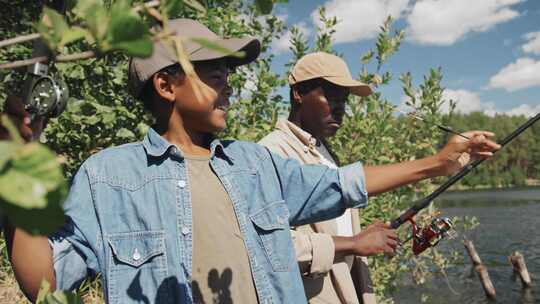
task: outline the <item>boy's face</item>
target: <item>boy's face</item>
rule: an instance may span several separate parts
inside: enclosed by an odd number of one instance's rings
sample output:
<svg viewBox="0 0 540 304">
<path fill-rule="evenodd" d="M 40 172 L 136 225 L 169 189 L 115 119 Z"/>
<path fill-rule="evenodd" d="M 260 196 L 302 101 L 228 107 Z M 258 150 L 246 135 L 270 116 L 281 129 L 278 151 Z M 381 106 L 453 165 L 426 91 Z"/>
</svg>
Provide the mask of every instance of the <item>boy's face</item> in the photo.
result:
<svg viewBox="0 0 540 304">
<path fill-rule="evenodd" d="M 189 79 L 185 78 L 182 84 L 177 87 L 176 94 L 176 104 L 184 122 L 184 127 L 198 132 L 213 133 L 220 131 L 226 128 L 226 111 L 229 105 L 229 99 L 232 93 L 232 90 L 228 83 L 229 68 L 224 60 L 211 60 L 209 61 L 194 62 L 194 67 L 196 72 L 203 84 L 199 83 L 196 79 Z M 198 97 L 192 92 L 194 86 L 198 86 L 203 91 Z M 210 94 L 204 92 L 210 90 Z"/>
<path fill-rule="evenodd" d="M 305 94 L 301 96 L 301 106 L 303 125 L 314 137 L 323 139 L 335 135 L 341 125 L 345 111 L 345 105 L 350 91 L 346 87 L 342 87 L 321 79 L 320 84 Z"/>
</svg>

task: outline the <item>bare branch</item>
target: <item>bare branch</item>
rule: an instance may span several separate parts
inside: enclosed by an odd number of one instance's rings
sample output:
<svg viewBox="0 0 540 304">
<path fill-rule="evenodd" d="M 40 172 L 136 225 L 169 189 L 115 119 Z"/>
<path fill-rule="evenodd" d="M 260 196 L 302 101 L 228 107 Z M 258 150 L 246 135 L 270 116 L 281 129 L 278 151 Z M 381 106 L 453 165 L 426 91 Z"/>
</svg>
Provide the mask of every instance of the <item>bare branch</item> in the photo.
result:
<svg viewBox="0 0 540 304">
<path fill-rule="evenodd" d="M 48 56 L 39 56 L 41 57 L 36 57 L 28 59 L 11 62 L 3 64 L 0 65 L 0 70 L 5 69 L 12 69 L 25 66 L 31 65 L 38 62 L 43 62 L 48 60 Z"/>
<path fill-rule="evenodd" d="M 26 35 L 20 36 L 19 36 L 1 41 L 0 42 L 0 48 L 3 47 L 19 43 L 21 43 L 34 40 L 39 38 L 42 36 L 38 33 L 34 33 Z"/>
<path fill-rule="evenodd" d="M 5 69 L 12 69 L 25 66 L 31 65 L 38 62 L 45 62 L 49 60 L 49 57 L 45 56 L 41 56 L 28 59 L 11 62 L 0 65 L 0 70 Z M 61 62 L 66 62 L 79 60 L 92 58 L 97 56 L 94 51 L 86 51 L 84 52 L 64 55 L 60 55 L 54 58 L 54 61 Z"/>
<path fill-rule="evenodd" d="M 65 62 L 79 60 L 85 59 L 89 59 L 95 57 L 96 57 L 96 53 L 93 51 L 85 51 L 83 52 L 77 53 L 64 55 L 60 55 L 55 58 L 55 61 L 60 62 Z"/>
</svg>

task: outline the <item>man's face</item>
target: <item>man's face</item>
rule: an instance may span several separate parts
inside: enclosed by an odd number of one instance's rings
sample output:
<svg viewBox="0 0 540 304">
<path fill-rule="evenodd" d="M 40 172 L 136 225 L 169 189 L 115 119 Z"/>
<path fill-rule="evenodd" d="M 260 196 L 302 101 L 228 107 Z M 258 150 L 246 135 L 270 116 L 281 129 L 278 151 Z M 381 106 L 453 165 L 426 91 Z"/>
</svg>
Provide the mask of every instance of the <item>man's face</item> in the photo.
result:
<svg viewBox="0 0 540 304">
<path fill-rule="evenodd" d="M 335 135 L 342 123 L 345 110 L 345 106 L 349 93 L 349 89 L 331 83 L 320 78 L 315 88 L 300 96 L 301 98 L 302 126 L 314 136 L 321 139 Z"/>
<path fill-rule="evenodd" d="M 191 79 L 186 79 L 187 82 L 192 81 L 196 84 L 183 84 L 181 88 L 176 95 L 177 102 L 185 127 L 199 132 L 212 133 L 220 131 L 226 128 L 226 110 L 229 105 L 229 99 L 232 93 L 232 90 L 228 83 L 229 69 L 225 60 L 198 61 L 194 65 L 195 71 L 204 85 L 199 84 L 199 89 L 203 91 L 202 96 L 207 98 L 200 98 L 202 94 L 189 94 L 193 87 L 197 87 L 196 80 Z M 204 94 L 204 90 L 210 90 L 212 94 Z M 189 92 L 186 97 L 185 91 Z"/>
</svg>

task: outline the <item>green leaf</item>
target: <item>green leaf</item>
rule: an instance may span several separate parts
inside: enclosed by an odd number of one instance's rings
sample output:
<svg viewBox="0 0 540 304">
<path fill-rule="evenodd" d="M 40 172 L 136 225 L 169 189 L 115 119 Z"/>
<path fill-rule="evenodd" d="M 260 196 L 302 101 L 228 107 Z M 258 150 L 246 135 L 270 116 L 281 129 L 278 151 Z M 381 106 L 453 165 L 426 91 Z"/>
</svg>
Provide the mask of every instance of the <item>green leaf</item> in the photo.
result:
<svg viewBox="0 0 540 304">
<path fill-rule="evenodd" d="M 374 53 L 371 49 L 370 51 L 361 56 L 361 61 L 364 65 L 368 63 L 369 63 L 369 62 L 372 58 L 374 54 Z"/>
<path fill-rule="evenodd" d="M 88 35 L 89 34 L 87 31 L 80 27 L 75 26 L 64 32 L 61 39 L 59 43 L 59 48 L 62 48 L 63 46 L 78 40 L 82 39 Z"/>
<path fill-rule="evenodd" d="M 255 0 L 255 5 L 258 12 L 262 14 L 268 14 L 272 11 L 273 7 L 274 4 L 272 0 Z"/>
<path fill-rule="evenodd" d="M 184 7 L 187 6 L 193 9 L 201 14 L 206 14 L 206 8 L 199 2 L 195 0 L 160 0 L 160 9 L 162 13 L 169 17 L 176 17 L 184 13 Z"/>
<path fill-rule="evenodd" d="M 142 57 L 148 57 L 152 54 L 153 48 L 152 42 L 150 38 L 149 31 L 147 27 L 138 16 L 133 15 L 130 10 L 122 11 L 119 7 L 115 7 L 112 12 L 107 36 L 111 48 L 125 51 L 129 56 Z"/>
<path fill-rule="evenodd" d="M 98 0 L 87 0 L 83 1 L 80 1 L 74 10 L 79 17 L 84 19 L 88 27 L 88 29 L 91 35 L 87 35 L 86 40 L 90 43 L 97 42 L 100 44 L 97 46 L 103 49 L 104 47 L 102 44 L 106 36 L 109 23 L 109 17 L 107 9 L 104 6 L 102 1 Z"/>
<path fill-rule="evenodd" d="M 242 58 L 245 56 L 245 52 L 241 51 L 233 51 L 216 43 L 206 39 L 202 38 L 191 38 L 189 39 L 193 41 L 204 47 L 221 53 L 227 56 L 231 56 L 235 57 Z"/>
<path fill-rule="evenodd" d="M 135 134 L 131 131 L 125 128 L 121 128 L 117 133 L 116 136 L 122 139 L 131 139 L 135 138 Z"/>
<path fill-rule="evenodd" d="M 50 292 L 50 285 L 47 280 L 43 280 L 41 284 L 37 299 L 35 304 L 82 304 L 84 303 L 80 297 L 74 292 L 69 291 L 57 290 L 53 293 Z"/>
<path fill-rule="evenodd" d="M 0 141 L 0 173 L 5 165 L 14 155 L 17 149 L 17 144 L 11 141 Z"/>
<path fill-rule="evenodd" d="M 206 9 L 202 4 L 195 0 L 183 0 L 184 3 L 194 9 L 200 13 L 204 14 L 206 13 Z"/>
<path fill-rule="evenodd" d="M 51 150 L 38 143 L 31 143 L 24 145 L 18 146 L 15 153 L 0 172 L 0 208 L 4 210 L 10 220 L 14 225 L 23 229 L 32 234 L 49 234 L 57 230 L 65 222 L 61 205 L 67 193 L 67 184 L 55 155 Z"/>
<path fill-rule="evenodd" d="M 43 16 L 40 20 L 36 25 L 36 28 L 42 36 L 46 42 L 49 48 L 53 50 L 58 50 L 60 46 L 60 42 L 64 34 L 69 28 L 69 27 L 63 16 L 54 10 L 44 6 L 43 11 Z"/>
<path fill-rule="evenodd" d="M 122 42 L 114 44 L 113 48 L 125 51 L 127 55 L 135 57 L 140 57 L 145 58 L 151 56 L 153 49 L 153 45 L 150 39 L 138 39 L 140 40 L 135 40 L 127 42 Z"/>
</svg>

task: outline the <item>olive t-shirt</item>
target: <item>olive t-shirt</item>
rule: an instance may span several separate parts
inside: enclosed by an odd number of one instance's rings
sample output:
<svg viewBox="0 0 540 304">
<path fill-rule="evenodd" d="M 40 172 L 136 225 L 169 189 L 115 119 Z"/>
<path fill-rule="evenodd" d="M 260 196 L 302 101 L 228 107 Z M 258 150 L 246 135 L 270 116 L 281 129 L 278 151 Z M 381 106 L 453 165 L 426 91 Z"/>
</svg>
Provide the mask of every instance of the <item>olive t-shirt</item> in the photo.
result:
<svg viewBox="0 0 540 304">
<path fill-rule="evenodd" d="M 211 169 L 209 157 L 202 157 L 185 155 L 191 192 L 191 197 L 193 217 L 193 271 L 192 278 L 194 302 L 207 304 L 222 303 L 226 304 L 231 303 L 258 303 L 256 292 L 253 281 L 246 247 L 239 228 L 232 201 L 215 173 Z"/>
</svg>

